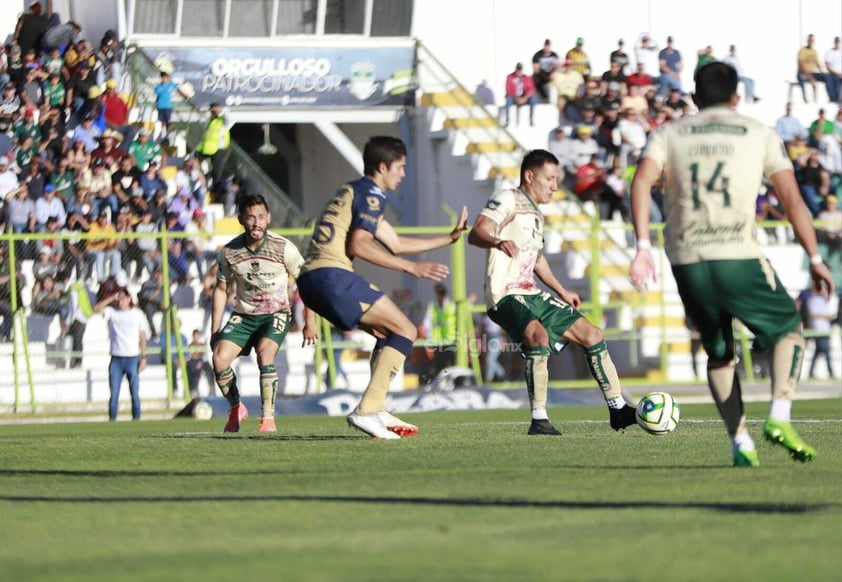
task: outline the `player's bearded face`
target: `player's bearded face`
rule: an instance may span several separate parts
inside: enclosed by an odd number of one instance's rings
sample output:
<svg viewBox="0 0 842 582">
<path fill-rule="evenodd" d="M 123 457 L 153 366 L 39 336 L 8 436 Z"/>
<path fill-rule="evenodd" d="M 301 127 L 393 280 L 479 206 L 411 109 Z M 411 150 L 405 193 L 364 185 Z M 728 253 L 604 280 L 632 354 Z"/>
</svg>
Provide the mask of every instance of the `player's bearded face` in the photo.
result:
<svg viewBox="0 0 842 582">
<path fill-rule="evenodd" d="M 270 220 L 270 213 L 261 205 L 246 208 L 240 219 L 241 224 L 244 226 L 246 234 L 250 241 L 255 242 L 263 239 L 267 231 Z"/>
</svg>

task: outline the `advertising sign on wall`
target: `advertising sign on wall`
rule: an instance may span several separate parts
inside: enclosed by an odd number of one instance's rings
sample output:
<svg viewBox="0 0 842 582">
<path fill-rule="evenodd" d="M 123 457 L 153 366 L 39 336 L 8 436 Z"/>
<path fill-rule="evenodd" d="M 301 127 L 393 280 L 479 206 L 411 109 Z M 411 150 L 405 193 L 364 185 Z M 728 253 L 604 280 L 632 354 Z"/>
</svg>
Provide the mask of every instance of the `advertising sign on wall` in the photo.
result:
<svg viewBox="0 0 842 582">
<path fill-rule="evenodd" d="M 414 47 L 392 47 L 346 48 L 324 47 L 300 48 L 203 48 L 143 47 L 143 51 L 152 59 L 159 70 L 168 72 L 184 93 L 199 105 L 206 106 L 216 101 L 230 107 L 259 108 L 404 107 L 414 103 Z M 154 74 L 143 80 L 143 89 L 139 95 L 140 102 L 154 104 L 154 87 L 158 80 Z"/>
</svg>

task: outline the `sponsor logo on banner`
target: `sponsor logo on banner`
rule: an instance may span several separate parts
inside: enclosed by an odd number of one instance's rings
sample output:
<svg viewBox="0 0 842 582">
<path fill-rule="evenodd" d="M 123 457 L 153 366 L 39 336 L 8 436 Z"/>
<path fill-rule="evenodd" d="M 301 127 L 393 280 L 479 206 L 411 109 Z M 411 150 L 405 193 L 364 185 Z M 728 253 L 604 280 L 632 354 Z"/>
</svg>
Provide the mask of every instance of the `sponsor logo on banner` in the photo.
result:
<svg viewBox="0 0 842 582">
<path fill-rule="evenodd" d="M 262 107 L 287 108 L 338 106 L 368 107 L 377 106 L 405 107 L 414 104 L 415 74 L 415 46 L 400 47 L 296 47 L 270 48 L 170 47 L 146 47 L 142 48 L 159 69 L 169 71 L 173 79 L 199 106 L 221 101 L 231 107 L 258 108 Z M 155 103 L 154 88 L 158 81 L 156 72 L 139 84 L 138 101 L 142 103 Z"/>
</svg>

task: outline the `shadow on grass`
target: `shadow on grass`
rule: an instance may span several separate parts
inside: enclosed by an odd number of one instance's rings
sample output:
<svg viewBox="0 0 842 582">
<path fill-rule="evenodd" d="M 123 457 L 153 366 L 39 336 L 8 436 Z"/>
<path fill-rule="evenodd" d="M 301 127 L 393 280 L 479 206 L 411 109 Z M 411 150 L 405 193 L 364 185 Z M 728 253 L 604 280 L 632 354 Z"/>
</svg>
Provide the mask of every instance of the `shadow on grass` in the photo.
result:
<svg viewBox="0 0 842 582">
<path fill-rule="evenodd" d="M 235 503 L 298 502 L 415 505 L 419 506 L 501 508 L 529 508 L 583 510 L 606 510 L 641 509 L 666 510 L 695 509 L 729 513 L 798 514 L 817 512 L 837 508 L 840 504 L 743 502 L 619 501 L 613 502 L 509 499 L 411 497 L 378 497 L 311 495 L 277 495 L 245 497 L 220 495 L 216 496 L 177 496 L 63 497 L 2 495 L 0 500 L 15 503 L 35 502 L 40 503 L 102 504 L 107 503 L 208 503 L 231 502 Z"/>
<path fill-rule="evenodd" d="M 361 434 L 341 435 L 289 435 L 265 433 L 261 434 L 231 434 L 209 433 L 174 433 L 170 434 L 147 435 L 143 438 L 176 439 L 198 438 L 228 440 L 255 440 L 278 441 L 291 441 L 295 442 L 310 441 L 341 441 L 364 440 L 371 440 L 370 437 Z"/>
</svg>

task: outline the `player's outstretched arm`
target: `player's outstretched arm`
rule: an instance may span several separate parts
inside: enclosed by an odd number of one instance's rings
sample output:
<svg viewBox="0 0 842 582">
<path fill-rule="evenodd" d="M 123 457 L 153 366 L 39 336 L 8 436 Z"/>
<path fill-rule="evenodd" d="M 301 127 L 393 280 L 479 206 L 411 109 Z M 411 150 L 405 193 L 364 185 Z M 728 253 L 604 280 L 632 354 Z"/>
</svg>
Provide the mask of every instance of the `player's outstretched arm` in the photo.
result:
<svg viewBox="0 0 842 582">
<path fill-rule="evenodd" d="M 789 170 L 782 170 L 771 174 L 770 179 L 777 195 L 783 206 L 797 238 L 802 247 L 810 258 L 810 273 L 814 291 L 821 293 L 827 292 L 829 296 L 833 296 L 835 290 L 832 276 L 827 266 L 822 260 L 819 250 L 810 214 L 800 193 L 793 171 Z"/>
<path fill-rule="evenodd" d="M 637 247 L 637 252 L 630 266 L 630 277 L 633 284 L 638 290 L 645 290 L 650 282 L 654 283 L 657 279 L 653 257 L 651 251 L 651 244 L 649 231 L 650 221 L 651 191 L 654 184 L 659 177 L 660 171 L 656 162 L 649 158 L 642 158 L 639 164 L 631 188 L 631 203 L 632 217 L 638 242 Z"/>
<path fill-rule="evenodd" d="M 467 208 L 463 206 L 459 219 L 453 230 L 448 234 L 429 237 L 407 237 L 398 235 L 388 221 L 381 220 L 374 237 L 396 255 L 415 254 L 443 247 L 456 242 L 467 228 L 468 213 Z"/>
<path fill-rule="evenodd" d="M 440 281 L 449 274 L 449 269 L 446 265 L 428 262 L 414 262 L 403 258 L 386 250 L 375 239 L 372 233 L 363 229 L 354 229 L 349 237 L 348 250 L 349 256 L 361 259 L 381 267 L 410 274 L 416 277 Z"/>
<path fill-rule="evenodd" d="M 469 244 L 482 248 L 488 249 L 495 248 L 503 252 L 510 257 L 515 259 L 518 255 L 519 250 L 514 241 L 499 238 L 494 234 L 497 227 L 496 223 L 488 217 L 483 215 L 479 215 L 468 237 Z"/>
</svg>

